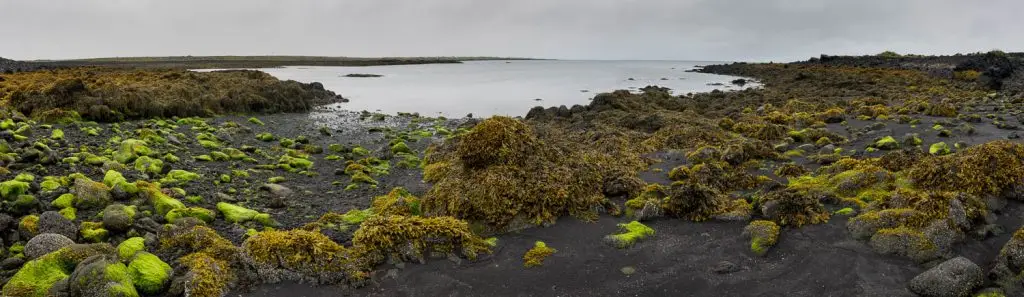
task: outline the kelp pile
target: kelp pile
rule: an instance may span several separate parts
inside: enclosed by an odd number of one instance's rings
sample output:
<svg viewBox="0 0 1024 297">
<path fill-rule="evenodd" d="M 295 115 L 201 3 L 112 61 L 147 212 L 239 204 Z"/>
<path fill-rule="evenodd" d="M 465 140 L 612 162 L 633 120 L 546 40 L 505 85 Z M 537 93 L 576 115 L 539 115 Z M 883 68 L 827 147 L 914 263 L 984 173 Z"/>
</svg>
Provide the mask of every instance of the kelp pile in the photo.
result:
<svg viewBox="0 0 1024 297">
<path fill-rule="evenodd" d="M 304 112 L 315 106 L 341 100 L 334 93 L 326 90 L 318 83 L 306 84 L 293 81 L 281 81 L 263 72 L 246 70 L 203 72 L 195 72 L 184 70 L 148 70 L 93 68 L 71 68 L 45 71 L 26 72 L 4 75 L 0 83 L 0 101 L 4 105 L 37 119 L 49 121 L 72 120 L 79 117 L 89 120 L 109 122 L 134 119 L 204 116 L 232 113 Z"/>
</svg>

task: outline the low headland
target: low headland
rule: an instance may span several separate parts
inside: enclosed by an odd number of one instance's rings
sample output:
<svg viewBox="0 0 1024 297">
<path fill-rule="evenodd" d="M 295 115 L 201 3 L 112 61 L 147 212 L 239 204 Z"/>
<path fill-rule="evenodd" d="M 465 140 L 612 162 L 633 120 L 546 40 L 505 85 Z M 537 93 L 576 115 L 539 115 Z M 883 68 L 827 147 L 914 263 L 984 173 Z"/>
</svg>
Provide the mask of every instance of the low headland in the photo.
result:
<svg viewBox="0 0 1024 297">
<path fill-rule="evenodd" d="M 258 71 L 194 72 L 143 67 L 67 67 L 0 73 L 0 195 L 4 208 L 0 218 L 2 296 L 333 296 L 342 292 L 361 295 L 789 296 L 1020 296 L 1024 269 L 1024 148 L 1018 131 L 1024 123 L 1024 64 L 1019 54 L 995 52 L 939 57 L 905 56 L 889 53 L 860 57 L 825 56 L 793 63 L 740 63 L 704 66 L 698 71 L 739 76 L 759 84 L 759 88 L 678 95 L 658 86 L 596 94 L 588 105 L 531 108 L 524 118 L 431 118 L 412 113 L 394 115 L 325 109 L 323 105 L 344 100 L 319 84 L 282 81 Z"/>
</svg>

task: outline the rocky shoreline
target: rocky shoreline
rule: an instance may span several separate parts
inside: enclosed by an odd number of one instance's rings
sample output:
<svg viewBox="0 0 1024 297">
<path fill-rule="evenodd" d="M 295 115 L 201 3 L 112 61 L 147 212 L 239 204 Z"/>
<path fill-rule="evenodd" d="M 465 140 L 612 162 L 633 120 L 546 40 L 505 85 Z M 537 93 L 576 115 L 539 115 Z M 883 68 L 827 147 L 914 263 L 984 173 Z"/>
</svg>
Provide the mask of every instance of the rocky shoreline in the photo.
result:
<svg viewBox="0 0 1024 297">
<path fill-rule="evenodd" d="M 822 296 L 1019 296 L 1024 236 L 1020 218 L 1024 161 L 1024 148 L 1019 139 L 1024 100 L 1012 87 L 1018 76 L 1001 74 L 1020 61 L 1014 54 L 990 53 L 959 58 L 936 58 L 928 69 L 878 65 L 876 57 L 829 59 L 795 63 L 709 65 L 700 71 L 749 77 L 764 85 L 760 88 L 672 96 L 662 87 L 597 94 L 590 104 L 559 108 L 534 108 L 525 118 L 451 119 L 329 110 L 305 104 L 294 110 L 210 111 L 215 117 L 189 117 L 191 109 L 166 108 L 157 116 L 139 112 L 140 104 L 112 109 L 132 117 L 112 118 L 73 107 L 75 102 L 112 95 L 104 79 L 124 80 L 122 75 L 95 76 L 80 92 L 39 92 L 26 101 L 6 96 L 0 131 L 3 260 L 0 264 L 4 296 L 280 296 L 336 296 L 339 291 L 363 295 L 563 295 Z M 0 75 L 6 95 L 38 87 L 23 82 L 46 79 L 42 72 Z M 310 84 L 300 86 L 261 79 L 267 94 L 298 86 L 302 98 L 335 98 Z M 58 116 L 10 104 L 16 102 L 42 102 L 68 111 Z M 172 104 L 219 106 L 199 93 Z M 885 65 L 917 64 L 925 57 L 888 58 Z M 261 96 L 270 105 L 293 96 Z M 210 83 L 211 93 L 231 87 Z M 166 73 L 141 73 L 141 77 L 160 77 Z"/>
</svg>

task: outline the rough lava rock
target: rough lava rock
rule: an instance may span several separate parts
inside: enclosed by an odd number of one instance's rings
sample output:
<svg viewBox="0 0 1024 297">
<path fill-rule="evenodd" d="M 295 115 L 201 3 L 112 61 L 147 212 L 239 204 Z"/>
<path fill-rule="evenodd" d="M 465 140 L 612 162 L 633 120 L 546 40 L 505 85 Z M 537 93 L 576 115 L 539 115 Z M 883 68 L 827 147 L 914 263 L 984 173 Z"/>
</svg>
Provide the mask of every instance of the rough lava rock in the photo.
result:
<svg viewBox="0 0 1024 297">
<path fill-rule="evenodd" d="M 922 273 L 911 280 L 908 288 L 913 292 L 922 296 L 931 297 L 957 297 L 970 296 L 974 289 L 979 287 L 983 284 L 985 279 L 982 270 L 978 265 L 963 257 L 959 257 L 946 261 Z"/>
<path fill-rule="evenodd" d="M 34 259 L 67 246 L 74 244 L 74 241 L 63 235 L 52 233 L 44 233 L 35 236 L 26 243 L 24 247 L 24 254 L 29 260 Z"/>
</svg>

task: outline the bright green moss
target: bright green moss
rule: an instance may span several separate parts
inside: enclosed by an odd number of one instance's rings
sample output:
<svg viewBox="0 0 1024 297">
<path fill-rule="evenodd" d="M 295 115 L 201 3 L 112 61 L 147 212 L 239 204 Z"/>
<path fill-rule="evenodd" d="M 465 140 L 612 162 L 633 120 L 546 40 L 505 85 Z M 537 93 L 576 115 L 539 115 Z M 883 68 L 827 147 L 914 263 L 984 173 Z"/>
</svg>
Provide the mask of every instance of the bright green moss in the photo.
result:
<svg viewBox="0 0 1024 297">
<path fill-rule="evenodd" d="M 171 163 L 176 163 L 180 162 L 180 158 L 171 153 L 167 153 L 161 158 L 165 161 Z"/>
<path fill-rule="evenodd" d="M 201 177 L 199 174 L 184 170 L 176 169 L 168 172 L 166 176 L 160 180 L 161 183 L 168 184 L 173 184 L 186 183 L 191 182 Z"/>
<path fill-rule="evenodd" d="M 136 254 L 127 267 L 135 288 L 147 295 L 155 295 L 161 293 L 164 289 L 170 278 L 172 268 L 158 257 L 150 253 L 142 251 Z"/>
<path fill-rule="evenodd" d="M 873 147 L 878 149 L 887 150 L 891 150 L 899 148 L 899 142 L 891 136 L 885 136 L 874 143 Z"/>
<path fill-rule="evenodd" d="M 16 180 L 11 180 L 9 181 L 0 182 L 0 196 L 5 199 L 11 198 L 20 195 L 26 194 L 29 188 L 29 183 L 27 182 Z"/>
<path fill-rule="evenodd" d="M 855 210 L 852 208 L 846 207 L 848 208 L 843 208 L 835 211 L 833 214 L 838 215 L 842 215 L 846 216 L 851 215 L 855 213 Z"/>
<path fill-rule="evenodd" d="M 392 145 L 390 149 L 393 154 L 397 154 L 401 153 L 412 154 L 414 153 L 408 146 L 405 142 L 398 142 L 393 145 Z"/>
<path fill-rule="evenodd" d="M 104 270 L 105 274 L 104 279 L 108 282 L 105 286 L 108 296 L 138 297 L 138 294 L 133 283 L 132 277 L 126 265 L 122 263 L 118 262 L 106 266 Z"/>
<path fill-rule="evenodd" d="M 61 195 L 53 201 L 51 202 L 51 206 L 58 208 L 65 208 L 72 207 L 75 199 L 75 195 L 70 193 L 66 193 Z"/>
<path fill-rule="evenodd" d="M 744 230 L 744 233 L 751 237 L 751 251 L 758 255 L 764 255 L 777 241 L 780 229 L 778 225 L 771 221 L 763 220 L 752 221 Z"/>
<path fill-rule="evenodd" d="M 61 209 L 57 212 L 69 220 L 74 220 L 77 218 L 76 209 L 73 207 L 66 207 Z"/>
<path fill-rule="evenodd" d="M 194 156 L 194 159 L 198 161 L 201 161 L 210 162 L 214 160 L 210 155 L 197 155 L 199 156 Z"/>
<path fill-rule="evenodd" d="M 134 164 L 134 168 L 138 171 L 151 174 L 158 174 L 162 171 L 164 164 L 160 159 L 151 158 L 147 156 L 140 156 L 135 160 Z"/>
<path fill-rule="evenodd" d="M 275 137 L 270 133 L 263 132 L 265 133 L 261 133 L 257 134 L 256 138 L 261 141 L 267 142 L 274 141 L 275 139 Z"/>
<path fill-rule="evenodd" d="M 214 152 L 210 152 L 209 156 L 213 159 L 211 160 L 220 161 L 227 161 L 231 159 L 231 158 L 228 154 L 218 151 L 212 151 Z"/>
<path fill-rule="evenodd" d="M 534 247 L 527 251 L 527 252 L 523 257 L 525 268 L 534 267 L 543 265 L 544 260 L 549 256 L 557 252 L 557 250 L 549 247 L 542 241 L 536 241 Z"/>
<path fill-rule="evenodd" d="M 248 120 L 248 122 L 261 126 L 262 126 L 266 125 L 259 119 L 255 117 L 250 117 Z"/>
<path fill-rule="evenodd" d="M 130 261 L 136 253 L 145 250 L 145 239 L 141 237 L 133 237 L 127 239 L 121 243 L 117 246 L 118 254 L 122 261 Z"/>
<path fill-rule="evenodd" d="M 950 149 L 948 145 L 944 142 L 933 143 L 929 148 L 929 153 L 933 155 L 945 155 L 950 153 Z"/>
<path fill-rule="evenodd" d="M 64 132 L 62 130 L 58 129 L 54 129 L 51 133 L 51 134 L 50 138 L 54 140 L 63 140 L 65 136 Z"/>
<path fill-rule="evenodd" d="M 654 235 L 655 231 L 651 228 L 637 221 L 633 221 L 625 224 L 619 224 L 622 233 L 606 236 L 605 240 L 618 248 L 627 248 L 633 246 L 638 241 Z"/>
<path fill-rule="evenodd" d="M 43 182 L 40 183 L 40 190 L 44 192 L 50 192 L 56 190 L 61 187 L 61 184 L 59 180 L 54 177 L 46 177 Z"/>
<path fill-rule="evenodd" d="M 280 158 L 278 162 L 279 164 L 288 165 L 287 169 L 288 168 L 297 169 L 295 170 L 302 169 L 307 169 L 312 168 L 313 162 L 307 159 L 302 158 L 298 158 L 285 155 Z"/>
<path fill-rule="evenodd" d="M 14 176 L 14 180 L 20 181 L 31 182 L 35 181 L 36 180 L 36 176 L 31 173 L 25 172 L 21 172 L 23 173 L 18 173 L 17 176 Z"/>
<path fill-rule="evenodd" d="M 189 207 L 187 208 L 178 208 L 170 210 L 166 215 L 165 218 L 168 222 L 173 223 L 179 219 L 187 217 L 191 217 L 196 218 L 203 221 L 207 223 L 212 223 L 216 215 L 214 211 L 199 207 Z"/>
<path fill-rule="evenodd" d="M 223 202 L 219 202 L 216 206 L 218 210 L 222 213 L 228 222 L 237 223 L 241 223 L 249 221 L 255 221 L 265 225 L 273 225 L 275 224 L 270 217 L 269 214 L 261 213 L 257 211 L 233 204 Z"/>
<path fill-rule="evenodd" d="M 347 212 L 341 216 L 341 220 L 346 223 L 352 225 L 357 225 L 361 223 L 365 220 L 370 216 L 373 215 L 373 211 L 369 209 L 363 210 L 354 209 Z"/>
<path fill-rule="evenodd" d="M 352 153 L 358 156 L 366 156 L 370 154 L 370 151 L 367 149 L 360 146 L 355 146 L 357 147 L 352 148 Z"/>
<path fill-rule="evenodd" d="M 280 176 L 276 176 L 274 177 L 268 178 L 268 183 L 275 183 L 273 184 L 284 182 L 287 180 L 285 177 Z"/>
<path fill-rule="evenodd" d="M 141 181 L 137 182 L 137 184 L 143 197 L 147 198 L 151 204 L 152 204 L 159 215 L 164 216 L 173 209 L 181 209 L 186 208 L 184 204 L 178 200 L 171 197 L 161 191 L 158 184 L 154 184 Z"/>
<path fill-rule="evenodd" d="M 133 161 L 140 156 L 150 156 L 153 152 L 145 141 L 136 139 L 127 139 L 120 142 L 118 151 L 113 156 L 114 160 L 123 164 Z"/>
<path fill-rule="evenodd" d="M 50 288 L 57 282 L 68 278 L 73 268 L 73 263 L 69 263 L 62 261 L 60 253 L 65 250 L 61 250 L 46 255 L 34 260 L 28 262 L 3 286 L 2 296 L 25 296 L 42 297 L 47 296 Z"/>
<path fill-rule="evenodd" d="M 103 227 L 103 222 L 82 222 L 80 230 L 81 235 L 84 240 L 91 242 L 102 242 L 106 240 L 109 234 L 109 231 Z"/>
</svg>

